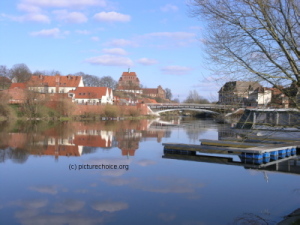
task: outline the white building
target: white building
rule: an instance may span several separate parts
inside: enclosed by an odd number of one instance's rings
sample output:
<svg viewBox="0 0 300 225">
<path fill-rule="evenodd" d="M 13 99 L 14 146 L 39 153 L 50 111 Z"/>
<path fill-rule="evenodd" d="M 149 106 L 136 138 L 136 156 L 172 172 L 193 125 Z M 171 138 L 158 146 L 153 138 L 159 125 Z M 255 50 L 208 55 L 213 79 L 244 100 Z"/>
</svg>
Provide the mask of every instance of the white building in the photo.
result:
<svg viewBox="0 0 300 225">
<path fill-rule="evenodd" d="M 52 76 L 48 76 L 41 75 L 37 76 L 32 76 L 28 82 L 27 81 L 27 85 L 28 89 L 42 93 L 67 93 L 72 90 L 76 89 L 78 87 L 84 87 L 83 78 L 80 76 L 75 76 L 71 75 L 63 76 L 58 75 Z"/>
<path fill-rule="evenodd" d="M 74 102 L 78 104 L 89 104 L 93 105 L 106 104 L 113 104 L 113 93 L 111 88 L 105 87 L 79 87 L 74 90 L 69 91 L 68 96 L 68 97 L 72 98 L 72 102 Z"/>
</svg>

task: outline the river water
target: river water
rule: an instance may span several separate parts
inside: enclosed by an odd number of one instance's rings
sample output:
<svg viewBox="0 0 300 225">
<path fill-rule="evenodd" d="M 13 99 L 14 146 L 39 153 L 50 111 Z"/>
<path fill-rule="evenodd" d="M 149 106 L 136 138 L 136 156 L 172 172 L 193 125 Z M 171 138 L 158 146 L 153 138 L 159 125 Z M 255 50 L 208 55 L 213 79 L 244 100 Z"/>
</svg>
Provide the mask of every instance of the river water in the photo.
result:
<svg viewBox="0 0 300 225">
<path fill-rule="evenodd" d="M 170 126 L 149 120 L 135 121 L 66 122 L 58 123 L 49 122 L 5 124 L 0 124 L 0 224 L 92 224 L 188 224 L 192 225 L 201 224 L 275 224 L 283 219 L 283 217 L 300 207 L 300 160 L 292 159 L 274 166 L 262 168 L 229 164 L 230 160 L 220 158 L 165 154 L 162 143 L 175 143 L 200 144 L 199 139 L 209 139 L 216 140 L 236 135 L 229 125 L 220 125 L 211 120 L 192 120 L 183 119 L 170 122 L 180 125 Z M 233 156 L 233 160 L 239 160 L 237 156 Z"/>
</svg>

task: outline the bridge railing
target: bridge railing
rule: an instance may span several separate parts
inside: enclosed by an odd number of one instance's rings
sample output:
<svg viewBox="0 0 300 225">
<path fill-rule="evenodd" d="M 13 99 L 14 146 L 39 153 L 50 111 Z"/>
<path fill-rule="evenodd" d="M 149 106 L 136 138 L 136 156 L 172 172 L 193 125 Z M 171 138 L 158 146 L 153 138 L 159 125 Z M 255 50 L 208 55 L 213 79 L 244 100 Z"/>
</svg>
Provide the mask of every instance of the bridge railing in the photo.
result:
<svg viewBox="0 0 300 225">
<path fill-rule="evenodd" d="M 233 108 L 235 107 L 231 105 L 227 105 L 211 104 L 203 104 L 185 103 L 147 103 L 147 105 L 151 108 L 207 108 L 228 109 Z"/>
</svg>

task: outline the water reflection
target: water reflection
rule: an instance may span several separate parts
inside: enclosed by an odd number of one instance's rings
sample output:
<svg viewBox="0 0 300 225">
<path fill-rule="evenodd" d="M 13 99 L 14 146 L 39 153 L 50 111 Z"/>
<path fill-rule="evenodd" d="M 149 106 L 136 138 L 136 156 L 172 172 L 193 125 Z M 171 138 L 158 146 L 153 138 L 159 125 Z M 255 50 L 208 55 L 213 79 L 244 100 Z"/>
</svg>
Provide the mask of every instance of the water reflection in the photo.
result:
<svg viewBox="0 0 300 225">
<path fill-rule="evenodd" d="M 268 211 L 268 221 L 279 221 L 286 211 L 292 211 L 299 202 L 299 183 L 295 174 L 299 174 L 299 162 L 297 158 L 272 168 L 248 168 L 240 166 L 233 166 L 231 161 L 225 157 L 217 162 L 215 158 L 200 157 L 196 154 L 185 155 L 175 154 L 164 154 L 162 142 L 199 143 L 200 138 L 218 139 L 225 136 L 232 131 L 225 125 L 220 125 L 208 120 L 190 120 L 182 119 L 171 124 L 148 121 L 114 121 L 49 123 L 43 122 L 0 125 L 0 172 L 1 184 L 0 207 L 0 224 L 146 224 L 241 224 L 245 221 L 250 221 L 263 212 Z M 69 170 L 69 164 L 78 165 L 98 165 L 105 164 L 130 165 L 129 170 L 121 169 L 111 170 Z M 262 172 L 267 173 L 270 182 L 262 182 Z M 175 160 L 162 158 L 163 154 L 177 159 Z"/>
<path fill-rule="evenodd" d="M 121 155 L 126 156 L 134 156 L 137 149 L 139 149 L 139 142 L 151 139 L 155 139 L 160 143 L 162 138 L 170 136 L 170 131 L 154 129 L 148 129 L 152 121 L 142 120 L 144 121 L 116 121 L 94 122 L 90 123 L 84 122 L 67 122 L 56 124 L 29 123 L 23 126 L 25 129 L 19 128 L 16 133 L 14 129 L 0 133 L 0 163 L 10 158 L 13 162 L 20 163 L 25 163 L 29 155 L 35 155 L 40 156 L 44 155 L 53 156 L 57 159 L 62 156 L 79 156 L 96 152 L 98 148 L 109 150 L 113 147 L 118 147 L 121 151 Z M 33 128 L 29 131 L 28 126 Z M 44 129 L 39 130 L 40 126 Z M 46 125 L 52 125 L 50 127 Z"/>
</svg>

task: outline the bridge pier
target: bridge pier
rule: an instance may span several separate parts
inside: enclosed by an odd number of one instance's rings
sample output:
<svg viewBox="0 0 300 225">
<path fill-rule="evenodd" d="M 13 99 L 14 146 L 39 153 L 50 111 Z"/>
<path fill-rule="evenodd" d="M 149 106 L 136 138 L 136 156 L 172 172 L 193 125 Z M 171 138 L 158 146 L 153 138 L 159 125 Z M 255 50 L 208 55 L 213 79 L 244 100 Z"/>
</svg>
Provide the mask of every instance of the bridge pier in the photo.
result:
<svg viewBox="0 0 300 225">
<path fill-rule="evenodd" d="M 239 121 L 236 126 L 236 128 L 240 129 L 247 128 L 253 128 L 251 129 L 257 128 L 257 126 L 261 125 L 273 127 L 277 127 L 281 126 L 288 127 L 300 126 L 300 111 L 296 109 L 245 109 L 244 113 Z"/>
</svg>

